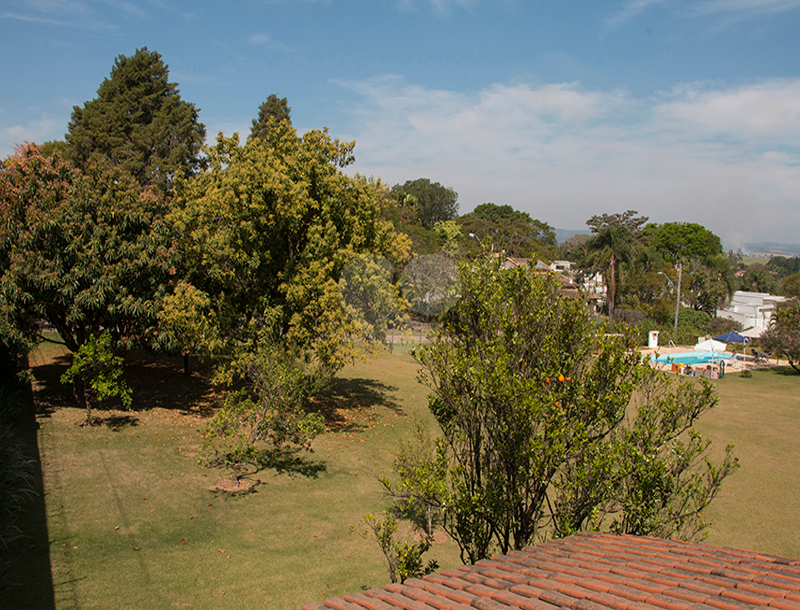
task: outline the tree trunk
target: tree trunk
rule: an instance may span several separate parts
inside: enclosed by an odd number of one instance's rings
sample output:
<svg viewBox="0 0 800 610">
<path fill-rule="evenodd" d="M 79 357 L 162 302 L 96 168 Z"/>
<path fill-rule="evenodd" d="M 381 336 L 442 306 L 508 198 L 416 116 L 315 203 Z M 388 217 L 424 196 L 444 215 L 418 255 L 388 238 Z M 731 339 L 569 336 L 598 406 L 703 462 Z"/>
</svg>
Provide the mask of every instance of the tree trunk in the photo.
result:
<svg viewBox="0 0 800 610">
<path fill-rule="evenodd" d="M 183 357 L 183 365 L 184 375 L 189 376 L 190 373 L 189 368 L 189 354 L 184 352 Z"/>
<path fill-rule="evenodd" d="M 80 376 L 76 376 L 73 381 L 73 396 L 75 403 L 78 408 L 84 408 L 86 411 L 86 420 L 84 425 L 88 426 L 91 425 L 91 406 L 86 394 L 86 390 L 84 381 Z"/>
</svg>

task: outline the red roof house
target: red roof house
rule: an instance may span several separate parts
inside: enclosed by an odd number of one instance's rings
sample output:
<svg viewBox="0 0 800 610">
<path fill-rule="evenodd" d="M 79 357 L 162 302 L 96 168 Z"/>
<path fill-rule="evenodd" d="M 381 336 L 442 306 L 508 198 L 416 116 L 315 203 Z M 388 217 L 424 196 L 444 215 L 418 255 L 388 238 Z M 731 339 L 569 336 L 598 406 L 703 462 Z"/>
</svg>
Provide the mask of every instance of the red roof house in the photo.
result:
<svg viewBox="0 0 800 610">
<path fill-rule="evenodd" d="M 304 610 L 546 610 L 564 609 L 585 610 L 677 610 L 767 608 L 783 610 L 800 610 L 800 561 L 742 550 L 651 538 L 597 533 L 582 533 L 573 536 L 432 575 L 364 592 L 305 606 Z"/>
</svg>

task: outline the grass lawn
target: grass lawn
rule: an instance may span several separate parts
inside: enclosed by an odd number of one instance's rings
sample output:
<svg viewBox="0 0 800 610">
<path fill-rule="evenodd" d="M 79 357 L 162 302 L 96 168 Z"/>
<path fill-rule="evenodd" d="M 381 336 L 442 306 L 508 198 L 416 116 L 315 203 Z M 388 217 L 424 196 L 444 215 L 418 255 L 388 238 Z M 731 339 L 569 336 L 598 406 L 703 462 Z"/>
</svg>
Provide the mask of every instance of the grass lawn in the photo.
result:
<svg viewBox="0 0 800 610">
<path fill-rule="evenodd" d="M 213 392 L 198 374 L 186 379 L 180 371 L 180 363 L 136 361 L 129 366 L 128 379 L 136 394 L 133 412 L 97 412 L 105 424 L 91 429 L 78 426 L 85 414 L 68 406 L 68 396 L 57 380 L 67 361 L 54 348 L 33 358 L 40 426 L 39 441 L 42 458 L 56 608 L 290 608 L 389 582 L 377 545 L 350 531 L 365 513 L 382 510 L 380 486 L 375 477 L 388 471 L 398 440 L 408 434 L 416 417 L 430 418 L 425 406 L 426 389 L 415 382 L 416 365 L 408 353 L 381 354 L 367 362 L 347 367 L 322 405 L 331 430 L 314 442 L 314 453 L 285 460 L 274 470 L 258 473 L 257 493 L 231 497 L 214 490 L 221 473 L 197 465 L 200 430 L 213 404 Z M 732 374 L 717 383 L 721 404 L 700 422 L 700 430 L 713 438 L 718 449 L 733 442 L 742 467 L 728 479 L 706 516 L 715 522 L 707 542 L 800 557 L 800 443 L 800 378 L 786 369 L 755 370 L 750 380 Z M 444 569 L 458 564 L 458 549 L 451 541 L 436 544 L 432 552 Z"/>
<path fill-rule="evenodd" d="M 734 453 L 739 457 L 740 468 L 724 482 L 721 492 L 704 515 L 714 523 L 707 538 L 708 543 L 749 549 L 796 558 L 800 558 L 800 431 L 800 376 L 787 366 L 752 371 L 753 378 L 743 378 L 739 373 L 728 375 L 716 383 L 720 400 L 718 406 L 699 421 L 697 428 L 713 440 L 718 451 L 731 442 L 735 447 Z"/>
<path fill-rule="evenodd" d="M 171 366 L 135 361 L 127 372 L 137 401 L 133 412 L 96 412 L 107 423 L 94 428 L 82 428 L 85 413 L 66 406 L 69 397 L 56 381 L 67 361 L 49 356 L 34 360 L 38 403 L 48 413 L 39 419 L 56 608 L 287 608 L 388 583 L 388 577 L 377 544 L 359 536 L 361 516 L 383 509 L 377 476 L 388 471 L 397 441 L 409 432 L 415 416 L 425 416 L 425 389 L 413 382 L 416 367 L 410 355 L 400 354 L 346 368 L 324 405 L 332 431 L 315 441 L 313 453 L 287 460 L 274 470 L 259 473 L 256 493 L 232 496 L 218 492 L 214 484 L 225 474 L 198 466 L 199 431 L 208 415 L 213 393 L 198 376 L 183 378 L 178 360 Z M 456 544 L 444 540 L 430 551 L 444 569 L 459 564 Z"/>
</svg>

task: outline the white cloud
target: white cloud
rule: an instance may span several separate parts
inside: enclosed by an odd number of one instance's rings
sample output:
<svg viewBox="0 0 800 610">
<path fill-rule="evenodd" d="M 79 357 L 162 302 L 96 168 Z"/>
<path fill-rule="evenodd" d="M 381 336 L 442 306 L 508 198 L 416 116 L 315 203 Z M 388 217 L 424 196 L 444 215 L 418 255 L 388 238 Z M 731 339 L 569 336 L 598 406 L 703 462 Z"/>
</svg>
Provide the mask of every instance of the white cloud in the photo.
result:
<svg viewBox="0 0 800 610">
<path fill-rule="evenodd" d="M 619 11 L 605 20 L 606 29 L 612 30 L 625 25 L 631 21 L 640 14 L 655 5 L 661 4 L 666 0 L 634 0 L 629 2 Z"/>
<path fill-rule="evenodd" d="M 692 7 L 699 13 L 713 13 L 718 12 L 751 14 L 762 14 L 769 15 L 800 8 L 800 0 L 705 0 L 697 3 Z"/>
<path fill-rule="evenodd" d="M 800 0 L 690 0 L 628 0 L 621 9 L 607 18 L 604 22 L 606 33 L 626 25 L 642 14 L 661 4 L 665 10 L 682 19 L 708 15 L 718 15 L 724 17 L 725 21 L 729 23 L 760 16 L 769 16 L 800 8 Z"/>
<path fill-rule="evenodd" d="M 6 11 L 0 17 L 4 20 L 24 21 L 59 27 L 63 27 L 87 30 L 102 33 L 116 32 L 120 27 L 114 20 L 135 18 L 141 20 L 147 20 L 150 16 L 138 3 L 121 0 L 11 0 L 5 4 Z M 108 16 L 104 10 L 106 6 L 112 8 L 112 15 Z M 157 2 L 151 1 L 151 5 L 158 6 Z"/>
<path fill-rule="evenodd" d="M 676 87 L 672 93 L 672 100 L 659 105 L 657 111 L 665 122 L 683 125 L 683 129 L 699 129 L 701 136 L 708 137 L 714 134 L 741 139 L 749 138 L 753 141 L 769 141 L 777 144 L 796 145 L 800 140 L 800 79 L 777 79 L 762 83 L 731 89 L 714 89 L 706 84 L 692 84 Z"/>
<path fill-rule="evenodd" d="M 341 84 L 359 96 L 350 133 L 340 135 L 357 140 L 357 171 L 380 176 L 390 184 L 425 176 L 457 189 L 463 213 L 486 201 L 510 204 L 560 228 L 581 228 L 592 214 L 636 209 L 657 221 L 697 221 L 718 233 L 729 247 L 738 247 L 739 232 L 744 228 L 751 238 L 796 241 L 800 231 L 800 120 L 798 114 L 800 79 L 784 79 L 726 89 L 705 84 L 685 84 L 666 95 L 637 99 L 624 91 L 591 91 L 574 82 L 538 86 L 497 84 L 472 94 L 428 89 L 393 75 Z"/>
<path fill-rule="evenodd" d="M 64 126 L 66 122 L 63 117 L 56 117 L 48 113 L 44 113 L 37 118 L 25 124 L 11 125 L 0 130 L 0 158 L 4 158 L 12 154 L 15 145 L 30 142 L 40 144 L 46 141 L 62 139 L 65 131 Z"/>
<path fill-rule="evenodd" d="M 412 12 L 416 10 L 418 5 L 430 3 L 437 12 L 441 14 L 449 14 L 453 6 L 466 10 L 471 10 L 480 0 L 396 0 L 396 8 L 403 12 Z"/>
<path fill-rule="evenodd" d="M 260 32 L 252 34 L 248 37 L 248 41 L 251 45 L 258 46 L 262 46 L 272 50 L 280 52 L 288 55 L 291 51 L 290 47 L 283 43 L 274 39 L 270 33 L 264 33 Z"/>
</svg>

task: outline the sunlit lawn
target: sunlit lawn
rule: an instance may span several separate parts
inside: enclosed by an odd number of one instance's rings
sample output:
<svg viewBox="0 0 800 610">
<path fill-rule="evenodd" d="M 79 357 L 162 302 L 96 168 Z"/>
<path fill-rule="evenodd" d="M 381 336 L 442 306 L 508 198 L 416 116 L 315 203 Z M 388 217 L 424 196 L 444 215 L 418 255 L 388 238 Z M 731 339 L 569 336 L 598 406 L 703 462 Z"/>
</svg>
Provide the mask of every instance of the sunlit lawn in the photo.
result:
<svg viewBox="0 0 800 610">
<path fill-rule="evenodd" d="M 800 376 L 788 366 L 753 371 L 753 378 L 746 378 L 737 373 L 716 382 L 720 399 L 718 407 L 701 419 L 697 428 L 712 439 L 719 450 L 732 442 L 741 467 L 725 481 L 722 491 L 704 515 L 715 523 L 709 532 L 708 542 L 800 558 L 800 428 Z"/>
<path fill-rule="evenodd" d="M 198 466 L 199 434 L 212 399 L 210 390 L 197 375 L 190 381 L 183 378 L 177 360 L 172 367 L 136 362 L 128 371 L 138 397 L 138 410 L 128 413 L 98 411 L 108 424 L 89 429 L 78 426 L 86 414 L 65 406 L 68 396 L 54 381 L 62 365 L 37 367 L 39 399 L 50 415 L 41 418 L 40 446 L 43 457 L 54 584 L 58 608 L 249 608 L 260 607 L 287 608 L 388 583 L 378 545 L 359 536 L 361 516 L 383 509 L 378 477 L 390 468 L 394 449 L 418 414 L 424 416 L 425 389 L 413 382 L 416 367 L 409 355 L 389 356 L 347 368 L 324 403 L 332 430 L 314 443 L 314 451 L 299 462 L 286 461 L 283 470 L 262 471 L 254 476 L 261 481 L 254 493 L 236 497 L 216 491 L 215 482 L 226 474 Z M 457 547 L 450 541 L 435 545 L 432 554 L 444 568 L 457 564 Z M 196 409 L 174 396 L 174 405 L 166 404 L 169 395 L 189 392 Z"/>
<path fill-rule="evenodd" d="M 368 361 L 347 367 L 323 404 L 331 428 L 305 458 L 254 475 L 260 482 L 255 493 L 234 497 L 215 491 L 215 482 L 225 474 L 198 466 L 199 431 L 213 406 L 213 393 L 199 374 L 185 379 L 178 363 L 135 361 L 129 368 L 129 379 L 136 392 L 136 409 L 131 412 L 97 412 L 107 423 L 91 429 L 78 426 L 85 414 L 67 406 L 69 396 L 56 380 L 67 362 L 52 350 L 34 357 L 38 404 L 49 413 L 41 417 L 40 448 L 42 452 L 54 583 L 58 608 L 219 608 L 292 607 L 388 583 L 377 545 L 358 536 L 360 517 L 383 508 L 377 476 L 389 470 L 394 450 L 417 417 L 430 418 L 425 407 L 426 389 L 415 381 L 416 364 L 407 353 L 383 353 Z M 719 449 L 733 442 L 741 464 L 705 516 L 715 522 L 707 542 L 800 557 L 800 419 L 800 377 L 783 368 L 755 371 L 749 380 L 734 374 L 717 383 L 721 404 L 700 422 L 700 430 L 710 435 Z M 433 547 L 442 568 L 458 564 L 457 549 L 451 541 Z"/>
</svg>

